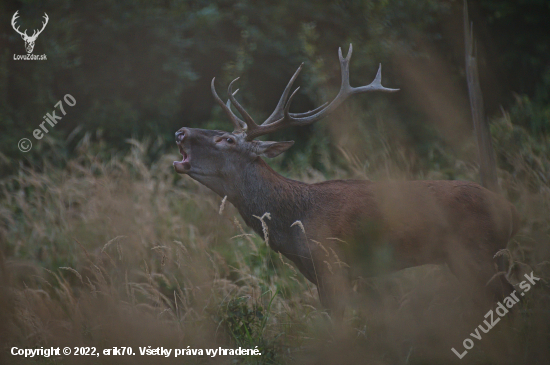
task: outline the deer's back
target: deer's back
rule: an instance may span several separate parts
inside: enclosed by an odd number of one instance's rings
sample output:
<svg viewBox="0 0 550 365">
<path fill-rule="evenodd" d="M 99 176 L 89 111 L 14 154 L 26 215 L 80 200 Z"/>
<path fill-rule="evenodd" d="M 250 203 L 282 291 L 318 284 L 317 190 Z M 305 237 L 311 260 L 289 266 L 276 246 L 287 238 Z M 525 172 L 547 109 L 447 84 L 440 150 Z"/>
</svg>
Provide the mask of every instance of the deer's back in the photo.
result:
<svg viewBox="0 0 550 365">
<path fill-rule="evenodd" d="M 517 229 L 517 218 L 514 207 L 502 197 L 472 182 L 458 181 L 444 181 L 373 182 L 354 180 L 334 180 L 312 185 L 315 206 L 308 222 L 308 230 L 319 240 L 334 237 L 348 242 L 340 245 L 351 259 L 365 257 L 382 263 L 386 259 L 391 260 L 397 268 L 443 262 L 452 251 L 460 249 L 474 250 L 481 255 L 492 255 L 504 246 Z"/>
</svg>

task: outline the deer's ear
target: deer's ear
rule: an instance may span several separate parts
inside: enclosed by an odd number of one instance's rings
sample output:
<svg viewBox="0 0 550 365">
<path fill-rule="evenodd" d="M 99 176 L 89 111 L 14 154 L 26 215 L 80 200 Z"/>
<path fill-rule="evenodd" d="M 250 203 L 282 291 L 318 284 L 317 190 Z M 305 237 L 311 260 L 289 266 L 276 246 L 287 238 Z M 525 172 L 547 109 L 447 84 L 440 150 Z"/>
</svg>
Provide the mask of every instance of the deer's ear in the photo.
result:
<svg viewBox="0 0 550 365">
<path fill-rule="evenodd" d="M 259 155 L 265 156 L 269 158 L 272 158 L 277 156 L 284 152 L 288 149 L 294 145 L 294 141 L 281 142 L 263 141 L 259 141 L 255 152 Z"/>
</svg>

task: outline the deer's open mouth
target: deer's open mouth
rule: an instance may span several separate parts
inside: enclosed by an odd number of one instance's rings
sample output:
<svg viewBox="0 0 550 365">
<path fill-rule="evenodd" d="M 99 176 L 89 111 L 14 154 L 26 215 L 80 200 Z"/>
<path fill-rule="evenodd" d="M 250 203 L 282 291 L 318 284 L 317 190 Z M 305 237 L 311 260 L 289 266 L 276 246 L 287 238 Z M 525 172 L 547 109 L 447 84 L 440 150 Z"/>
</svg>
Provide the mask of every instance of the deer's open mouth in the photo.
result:
<svg viewBox="0 0 550 365">
<path fill-rule="evenodd" d="M 174 167 L 176 172 L 182 174 L 187 173 L 191 169 L 191 165 L 189 161 L 190 157 L 189 153 L 184 150 L 182 146 L 179 146 L 179 148 L 180 152 L 183 157 L 184 158 L 180 161 L 174 161 L 173 164 Z"/>
</svg>

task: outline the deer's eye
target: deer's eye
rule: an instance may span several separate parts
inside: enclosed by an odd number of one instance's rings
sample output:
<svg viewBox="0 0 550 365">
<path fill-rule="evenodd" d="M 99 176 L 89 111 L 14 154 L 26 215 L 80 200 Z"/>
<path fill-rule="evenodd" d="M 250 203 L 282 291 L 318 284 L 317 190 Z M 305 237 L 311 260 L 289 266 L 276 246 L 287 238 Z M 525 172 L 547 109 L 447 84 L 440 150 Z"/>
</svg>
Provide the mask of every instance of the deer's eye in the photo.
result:
<svg viewBox="0 0 550 365">
<path fill-rule="evenodd" d="M 235 140 L 231 138 L 228 138 L 226 139 L 227 143 L 232 144 L 236 143 L 235 142 Z"/>
</svg>

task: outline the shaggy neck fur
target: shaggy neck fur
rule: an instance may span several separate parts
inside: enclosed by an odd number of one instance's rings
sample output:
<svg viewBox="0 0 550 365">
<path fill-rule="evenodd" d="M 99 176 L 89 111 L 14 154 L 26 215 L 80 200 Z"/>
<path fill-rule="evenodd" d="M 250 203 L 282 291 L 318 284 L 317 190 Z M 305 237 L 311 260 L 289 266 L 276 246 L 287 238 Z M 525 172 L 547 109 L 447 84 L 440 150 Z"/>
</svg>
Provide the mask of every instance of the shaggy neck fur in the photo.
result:
<svg viewBox="0 0 550 365">
<path fill-rule="evenodd" d="M 263 237 L 261 221 L 254 216 L 260 217 L 269 212 L 272 219 L 263 218 L 269 228 L 270 244 L 277 242 L 281 232 L 287 232 L 291 224 L 305 216 L 311 204 L 311 199 L 308 184 L 286 178 L 277 173 L 259 157 L 253 162 L 248 164 L 238 176 L 236 183 L 228 181 L 224 186 L 229 200 L 239 211 L 248 226 L 254 229 L 259 235 Z"/>
</svg>

